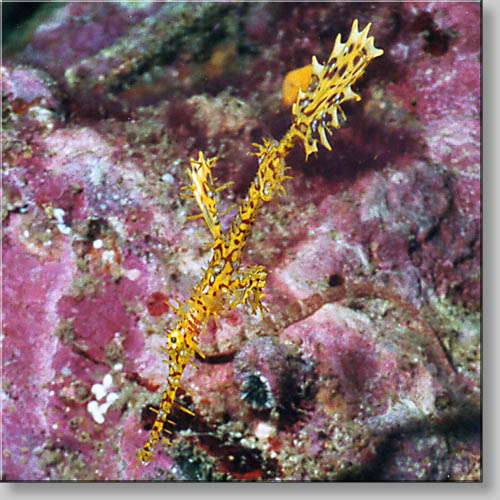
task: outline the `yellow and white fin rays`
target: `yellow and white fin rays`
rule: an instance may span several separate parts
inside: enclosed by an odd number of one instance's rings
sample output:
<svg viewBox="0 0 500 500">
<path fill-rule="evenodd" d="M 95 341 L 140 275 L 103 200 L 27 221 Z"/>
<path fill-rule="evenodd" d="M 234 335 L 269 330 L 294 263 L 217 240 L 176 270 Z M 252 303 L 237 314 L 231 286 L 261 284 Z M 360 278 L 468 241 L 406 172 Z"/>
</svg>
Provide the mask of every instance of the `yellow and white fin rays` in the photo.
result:
<svg viewBox="0 0 500 500">
<path fill-rule="evenodd" d="M 191 197 L 195 199 L 202 213 L 187 218 L 192 219 L 203 217 L 208 228 L 214 238 L 221 237 L 220 217 L 217 205 L 216 193 L 224 189 L 234 182 L 229 182 L 219 187 L 215 187 L 211 171 L 218 158 L 216 157 L 205 159 L 202 152 L 199 152 L 198 160 L 191 158 L 191 168 L 186 170 L 192 183 L 182 189 L 191 189 L 191 195 L 182 195 L 185 197 Z"/>
<path fill-rule="evenodd" d="M 245 303 L 251 307 L 253 313 L 255 314 L 258 309 L 263 312 L 268 309 L 263 305 L 261 300 L 265 295 L 263 291 L 266 281 L 267 272 L 265 267 L 260 265 L 256 265 L 240 271 L 234 282 L 234 289 L 236 290 L 233 294 L 229 309 L 233 309 L 241 303 Z"/>
<path fill-rule="evenodd" d="M 364 72 L 367 65 L 372 59 L 383 54 L 383 50 L 375 48 L 373 37 L 367 37 L 371 24 L 367 25 L 362 31 L 358 31 L 358 19 L 353 22 L 350 36 L 344 44 L 338 34 L 333 49 L 328 60 L 325 64 L 320 64 L 314 55 L 312 59 L 312 75 L 306 92 L 299 90 L 297 99 L 293 106 L 292 111 L 295 118 L 294 123 L 295 133 L 303 143 L 307 157 L 318 150 L 317 145 L 318 141 L 329 150 L 332 150 L 326 135 L 332 132 L 329 127 L 340 128 L 339 114 L 346 119 L 340 104 L 351 99 L 360 100 L 360 96 L 353 91 L 351 87 Z"/>
</svg>

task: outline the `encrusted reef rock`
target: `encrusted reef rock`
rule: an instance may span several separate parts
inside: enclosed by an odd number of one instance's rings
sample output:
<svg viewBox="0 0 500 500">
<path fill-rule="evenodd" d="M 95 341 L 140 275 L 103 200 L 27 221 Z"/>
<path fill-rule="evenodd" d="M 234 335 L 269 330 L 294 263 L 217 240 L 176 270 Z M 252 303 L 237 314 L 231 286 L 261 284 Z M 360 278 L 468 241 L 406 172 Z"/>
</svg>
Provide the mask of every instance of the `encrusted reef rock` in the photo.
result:
<svg viewBox="0 0 500 500">
<path fill-rule="evenodd" d="M 7 45 L 2 67 L 3 141 L 2 251 L 3 255 L 2 480 L 438 480 L 477 480 L 481 479 L 480 414 L 480 77 L 480 3 L 170 4 L 65 3 L 39 22 L 26 46 Z M 258 168 L 251 143 L 266 137 L 280 138 L 291 123 L 290 110 L 282 104 L 281 88 L 286 73 L 329 56 L 337 32 L 346 38 L 355 17 L 362 27 L 371 22 L 371 33 L 385 54 L 371 63 L 356 89 L 363 101 L 345 105 L 347 122 L 329 138 L 333 151 L 322 149 L 308 158 L 298 146 L 286 159 L 293 179 L 286 182 L 287 195 L 261 211 L 245 254 L 245 265 L 264 265 L 270 270 L 263 300 L 270 310 L 262 317 L 239 307 L 209 324 L 199 343 L 206 357 L 185 370 L 178 401 L 196 414 L 173 412 L 172 445 L 163 444 L 149 466 L 136 465 L 136 449 L 143 445 L 152 424 L 167 371 L 160 348 L 175 316 L 165 301 L 185 300 L 206 263 L 208 234 L 201 222 L 186 219 L 197 212 L 194 203 L 179 196 L 190 157 L 219 155 L 216 171 L 220 183 L 235 182 L 219 195 L 226 208 L 241 200 Z M 222 218 L 223 229 L 230 223 L 231 212 Z"/>
</svg>

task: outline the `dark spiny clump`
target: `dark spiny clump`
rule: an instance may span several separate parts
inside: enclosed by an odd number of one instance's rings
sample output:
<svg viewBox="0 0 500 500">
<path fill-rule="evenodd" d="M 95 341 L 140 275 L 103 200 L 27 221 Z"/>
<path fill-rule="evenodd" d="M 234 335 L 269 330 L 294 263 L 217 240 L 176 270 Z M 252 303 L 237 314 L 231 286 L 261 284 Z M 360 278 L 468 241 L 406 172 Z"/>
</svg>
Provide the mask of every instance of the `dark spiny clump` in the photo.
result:
<svg viewBox="0 0 500 500">
<path fill-rule="evenodd" d="M 307 407 L 307 400 L 311 400 L 314 393 L 314 376 L 311 364 L 303 360 L 298 352 L 268 337 L 262 337 L 247 343 L 235 359 L 234 370 L 235 380 L 239 385 L 241 399 L 253 410 L 264 412 L 270 411 L 273 418 L 277 418 L 281 426 L 285 426 L 294 422 L 299 418 L 300 410 Z"/>
<path fill-rule="evenodd" d="M 259 410 L 267 410 L 272 408 L 276 405 L 274 399 L 269 382 L 264 376 L 258 373 L 249 372 L 245 376 L 241 385 L 241 397 L 252 409 Z"/>
</svg>

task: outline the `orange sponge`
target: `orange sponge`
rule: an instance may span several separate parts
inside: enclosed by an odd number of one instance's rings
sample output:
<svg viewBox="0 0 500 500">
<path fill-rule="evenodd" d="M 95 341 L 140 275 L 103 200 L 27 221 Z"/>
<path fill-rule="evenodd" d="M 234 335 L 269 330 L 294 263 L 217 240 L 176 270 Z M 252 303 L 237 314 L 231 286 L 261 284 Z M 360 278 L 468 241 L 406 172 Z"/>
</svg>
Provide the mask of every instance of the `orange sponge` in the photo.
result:
<svg viewBox="0 0 500 500">
<path fill-rule="evenodd" d="M 283 82 L 282 91 L 282 101 L 285 106 L 290 107 L 296 100 L 299 89 L 306 90 L 312 73 L 312 64 L 288 72 Z"/>
</svg>

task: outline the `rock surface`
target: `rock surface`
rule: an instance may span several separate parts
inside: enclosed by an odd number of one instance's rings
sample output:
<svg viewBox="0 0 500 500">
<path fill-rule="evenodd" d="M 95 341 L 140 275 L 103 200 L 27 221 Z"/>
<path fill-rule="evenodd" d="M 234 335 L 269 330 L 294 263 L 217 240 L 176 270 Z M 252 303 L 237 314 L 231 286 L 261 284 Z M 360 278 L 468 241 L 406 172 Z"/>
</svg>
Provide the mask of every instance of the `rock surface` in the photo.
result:
<svg viewBox="0 0 500 500">
<path fill-rule="evenodd" d="M 63 5 L 36 28 L 28 46 L 4 58 L 2 70 L 3 138 L 3 358 L 3 480 L 132 480 L 477 480 L 481 478 L 480 392 L 481 224 L 480 166 L 480 3 L 268 4 L 173 6 L 142 2 L 137 6 L 86 3 Z M 173 445 L 160 447 L 152 465 L 135 467 L 135 450 L 144 443 L 154 415 L 148 407 L 159 404 L 165 373 L 160 346 L 175 314 L 163 301 L 186 300 L 206 261 L 208 233 L 200 222 L 187 219 L 197 208 L 179 196 L 190 156 L 219 156 L 216 176 L 235 183 L 221 194 L 228 206 L 242 198 L 258 167 L 250 145 L 264 136 L 280 137 L 290 124 L 290 111 L 281 105 L 281 85 L 287 71 L 327 57 L 338 32 L 345 38 L 355 17 L 363 27 L 367 22 L 384 56 L 372 62 L 358 86 L 363 101 L 346 106 L 347 122 L 332 138 L 333 152 L 323 150 L 307 162 L 298 146 L 287 159 L 294 177 L 279 205 L 264 206 L 246 252 L 246 265 L 263 264 L 270 270 L 265 301 L 271 312 L 261 319 L 239 307 L 209 326 L 200 344 L 208 359 L 185 371 L 183 383 L 193 394 L 181 393 L 179 400 L 197 414 L 193 417 L 175 411 Z"/>
</svg>

